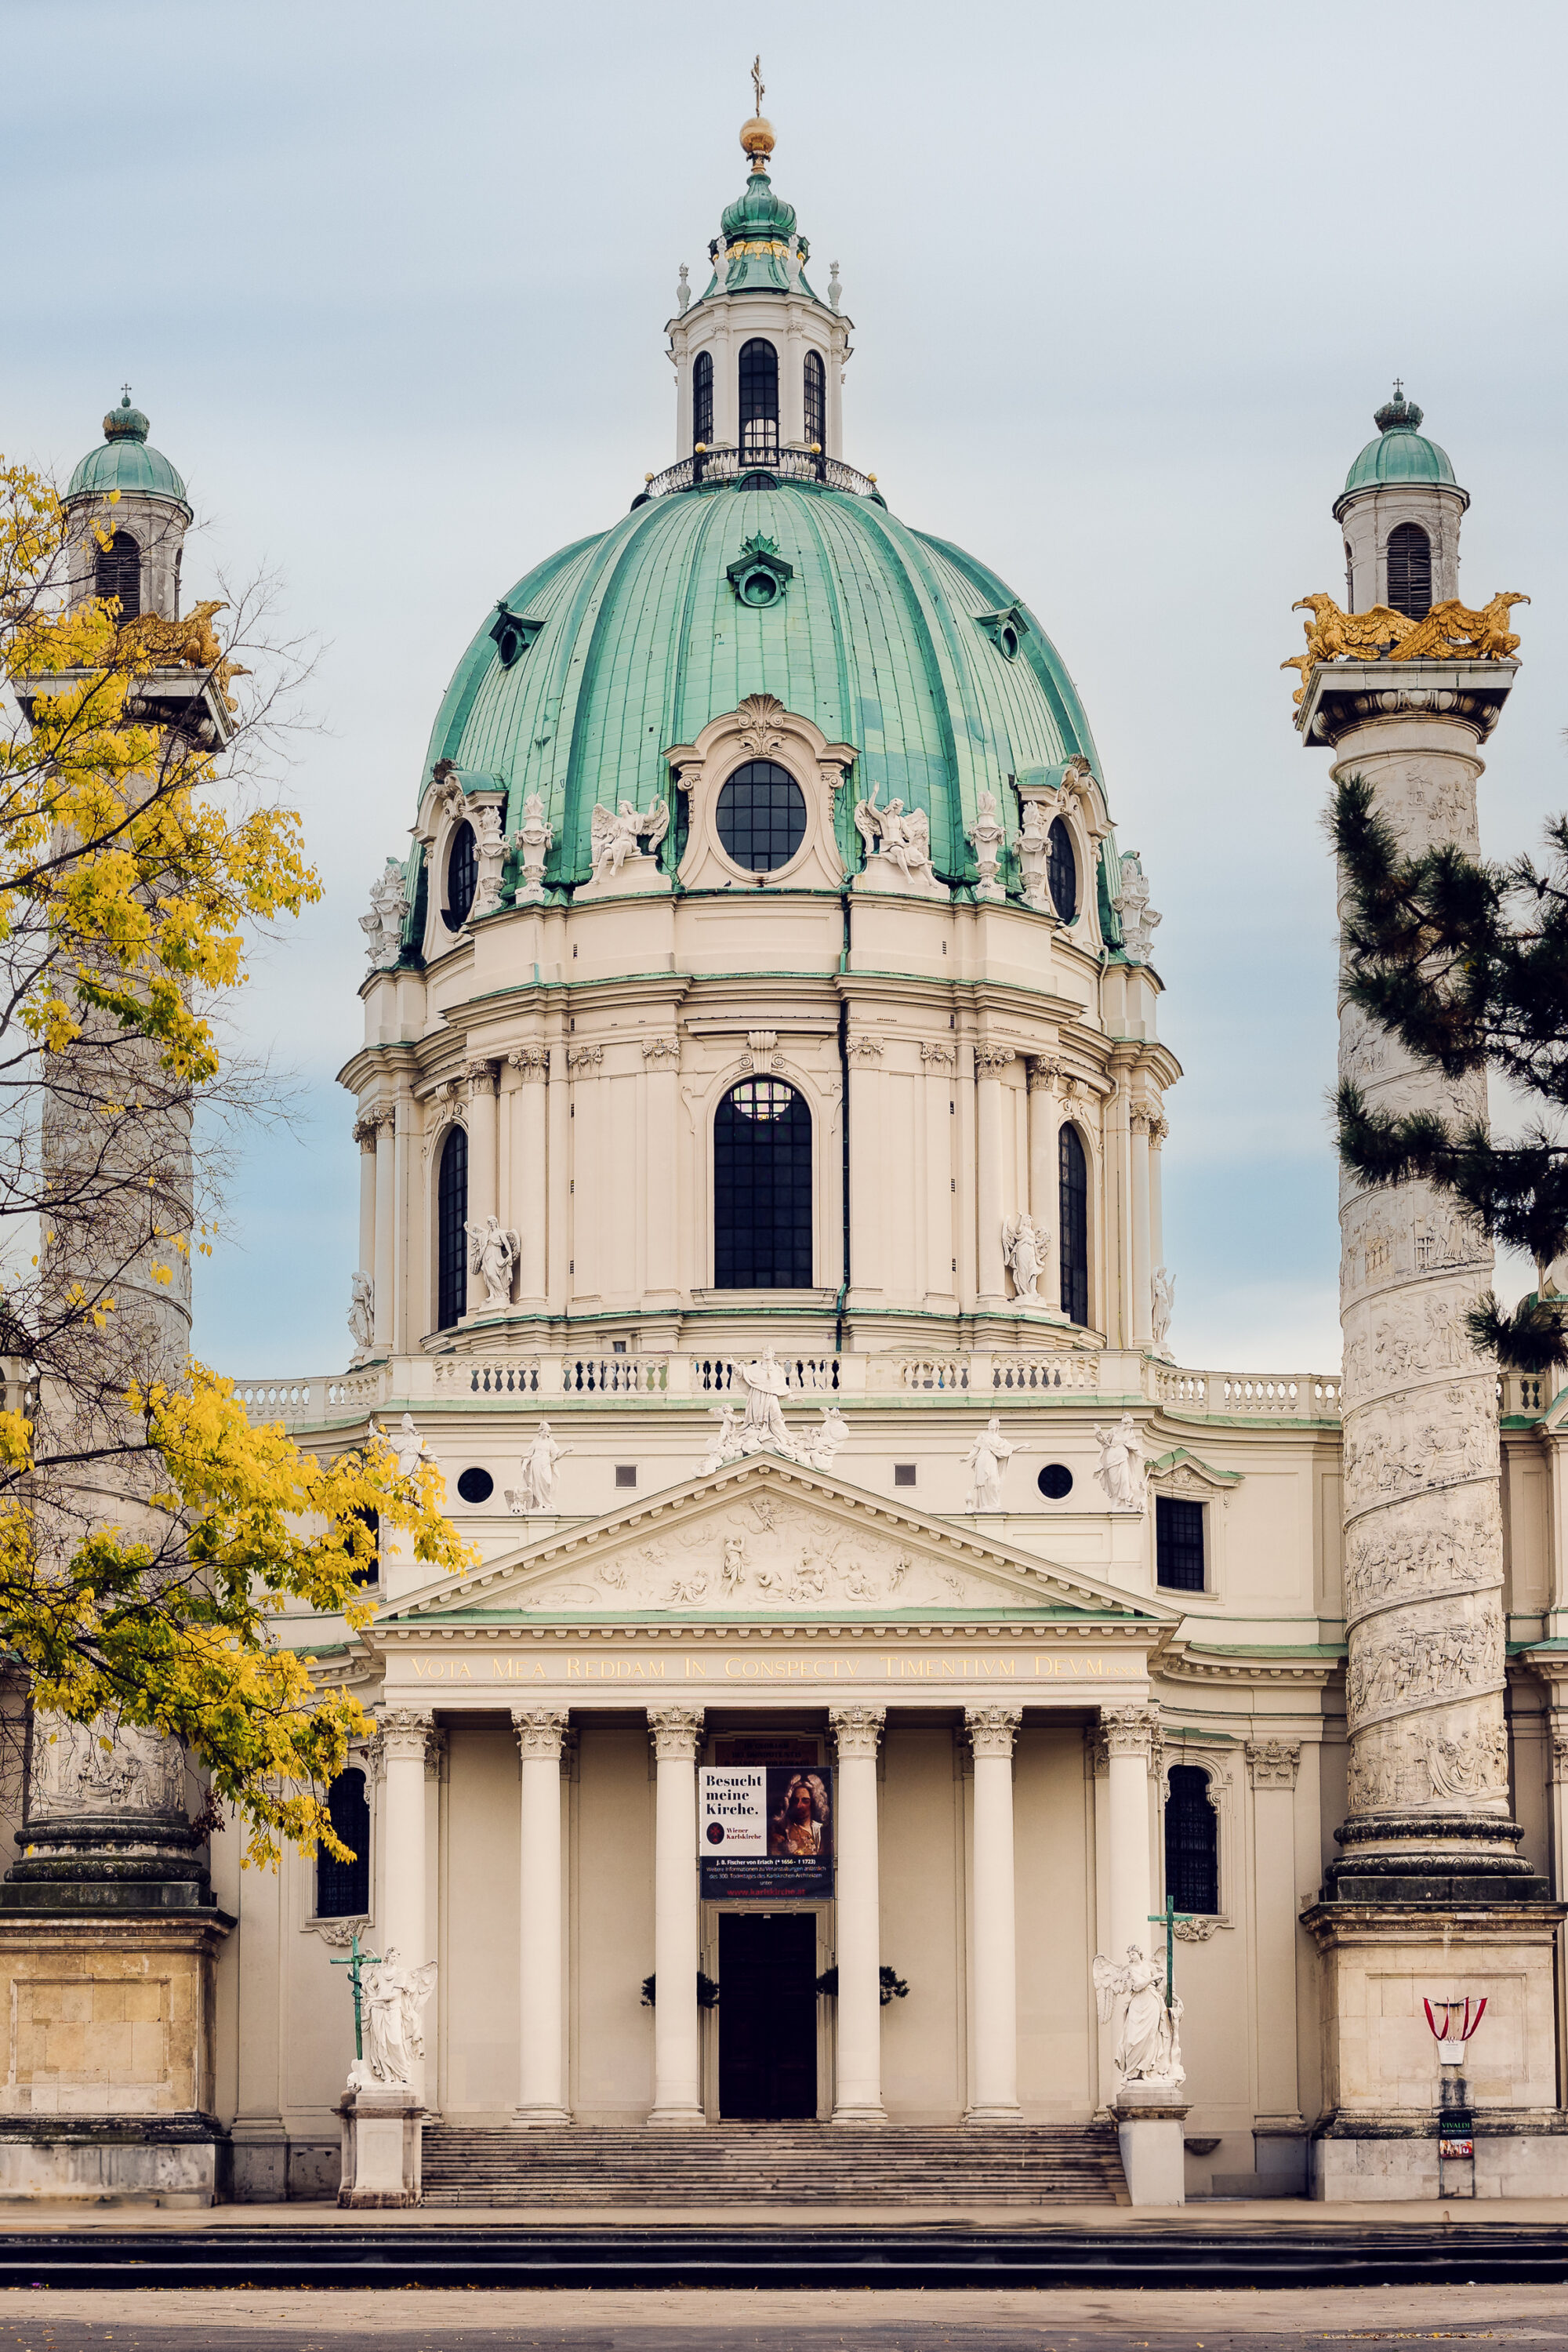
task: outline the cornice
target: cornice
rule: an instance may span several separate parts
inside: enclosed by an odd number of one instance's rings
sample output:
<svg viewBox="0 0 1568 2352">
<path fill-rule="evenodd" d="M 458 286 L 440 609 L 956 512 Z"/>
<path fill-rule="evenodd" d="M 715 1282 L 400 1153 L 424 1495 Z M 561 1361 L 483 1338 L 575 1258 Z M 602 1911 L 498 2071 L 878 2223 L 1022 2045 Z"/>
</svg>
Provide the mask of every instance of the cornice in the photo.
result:
<svg viewBox="0 0 1568 2352">
<path fill-rule="evenodd" d="M 1223 1651 L 1215 1646 L 1201 1646 L 1178 1634 L 1159 1647 L 1157 1668 L 1159 1675 L 1174 1682 L 1285 1685 L 1323 1687 L 1342 1670 L 1342 1657 L 1310 1656 L 1296 1653 Z"/>
</svg>

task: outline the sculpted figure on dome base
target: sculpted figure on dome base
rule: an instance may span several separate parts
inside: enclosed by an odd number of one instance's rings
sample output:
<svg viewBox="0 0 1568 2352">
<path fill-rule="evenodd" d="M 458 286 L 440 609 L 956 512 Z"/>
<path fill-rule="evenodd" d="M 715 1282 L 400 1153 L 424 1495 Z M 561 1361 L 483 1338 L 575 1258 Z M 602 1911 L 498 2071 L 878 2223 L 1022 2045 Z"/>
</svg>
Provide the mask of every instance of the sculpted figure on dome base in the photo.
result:
<svg viewBox="0 0 1568 2352">
<path fill-rule="evenodd" d="M 501 808 L 495 801 L 476 799 L 469 806 L 474 827 L 477 866 L 476 887 L 469 920 L 494 911 L 500 902 L 501 883 L 508 844 L 501 826 Z"/>
<path fill-rule="evenodd" d="M 465 1226 L 469 1241 L 468 1271 L 479 1276 L 485 1286 L 487 1309 L 503 1308 L 509 1302 L 514 1269 L 521 1252 L 518 1232 L 501 1227 L 499 1218 L 491 1214 L 480 1224 L 471 1222 Z"/>
<path fill-rule="evenodd" d="M 978 874 L 975 894 L 977 898 L 1002 901 L 1006 895 L 996 878 L 1000 853 L 1005 838 L 996 799 L 987 788 L 982 787 L 977 795 L 977 814 L 966 834 L 974 846 Z"/>
<path fill-rule="evenodd" d="M 1094 1433 L 1100 1448 L 1100 1460 L 1095 1474 L 1113 1511 L 1142 1513 L 1145 1509 L 1146 1495 L 1143 1442 L 1138 1425 L 1131 1414 L 1125 1412 L 1109 1432 L 1096 1423 Z"/>
<path fill-rule="evenodd" d="M 356 1353 L 365 1353 L 374 1343 L 374 1284 L 372 1276 L 360 1269 L 353 1275 L 351 1303 L 347 1319 Z"/>
<path fill-rule="evenodd" d="M 1002 1509 L 1002 1478 L 1007 1463 L 1016 1447 L 1002 1436 L 1000 1416 L 993 1415 L 961 1459 L 972 1474 L 972 1489 L 964 1508 L 972 1513 Z"/>
<path fill-rule="evenodd" d="M 595 878 L 618 876 L 628 859 L 640 857 L 639 843 L 646 839 L 649 856 L 656 852 L 668 829 L 669 813 L 667 802 L 658 797 L 647 812 L 639 812 L 631 801 L 623 799 L 615 812 L 596 803 L 591 815 L 590 835 Z"/>
<path fill-rule="evenodd" d="M 548 1513 L 552 1509 L 558 1463 L 571 1449 L 561 1446 L 555 1440 L 547 1421 L 541 1421 L 531 1446 L 521 1463 L 521 1483 L 519 1488 L 505 1490 L 509 1507 L 513 1516 Z"/>
<path fill-rule="evenodd" d="M 522 868 L 522 880 L 514 898 L 517 904 L 539 904 L 544 900 L 543 875 L 546 859 L 554 839 L 553 831 L 544 817 L 542 798 L 538 793 L 526 796 L 523 805 L 523 823 L 512 837 L 513 847 Z"/>
<path fill-rule="evenodd" d="M 1138 852 L 1128 851 L 1120 856 L 1121 885 L 1112 902 L 1121 924 L 1123 950 L 1130 963 L 1145 964 L 1150 959 L 1152 932 L 1163 918 L 1151 907 L 1149 887 Z"/>
<path fill-rule="evenodd" d="M 868 797 L 855 804 L 853 821 L 867 848 L 868 861 L 880 857 L 908 879 L 937 882 L 931 855 L 929 821 L 923 809 L 907 809 L 902 800 L 895 797 L 880 809 L 876 803 L 880 782 L 876 782 Z"/>
<path fill-rule="evenodd" d="M 1026 1213 L 1003 1220 L 1003 1255 L 1015 1286 L 1018 1304 L 1041 1305 L 1037 1286 L 1038 1277 L 1044 1270 L 1049 1245 L 1047 1234 Z"/>
<path fill-rule="evenodd" d="M 1158 1356 L 1168 1356 L 1169 1330 L 1173 1310 L 1174 1277 L 1164 1265 L 1155 1269 L 1152 1281 L 1152 1338 L 1153 1352 Z"/>
<path fill-rule="evenodd" d="M 382 1434 L 395 1454 L 398 1477 L 407 1480 L 416 1476 L 422 1464 L 435 1459 L 427 1443 L 416 1428 L 411 1413 L 405 1412 L 396 1431 L 383 1430 Z"/>
<path fill-rule="evenodd" d="M 391 857 L 371 888 L 371 911 L 358 919 L 365 935 L 367 957 L 372 970 L 390 969 L 397 963 L 401 950 L 403 929 L 408 908 L 406 887 L 401 862 Z"/>
</svg>

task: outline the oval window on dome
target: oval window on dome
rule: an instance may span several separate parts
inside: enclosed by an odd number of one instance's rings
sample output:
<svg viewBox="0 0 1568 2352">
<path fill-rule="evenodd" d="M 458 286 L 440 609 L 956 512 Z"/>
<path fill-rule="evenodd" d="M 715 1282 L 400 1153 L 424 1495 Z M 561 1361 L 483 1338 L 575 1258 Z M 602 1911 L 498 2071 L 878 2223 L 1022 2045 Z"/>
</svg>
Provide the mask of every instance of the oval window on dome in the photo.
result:
<svg viewBox="0 0 1568 2352">
<path fill-rule="evenodd" d="M 805 835 L 807 807 L 800 787 L 787 771 L 773 761 L 753 761 L 741 767 L 726 781 L 717 799 L 716 820 L 722 846 L 736 865 L 750 872 L 769 872 L 787 865 L 800 848 Z"/>
<path fill-rule="evenodd" d="M 477 846 L 473 827 L 465 821 L 455 831 L 447 854 L 446 904 L 443 909 L 443 921 L 448 929 L 455 932 L 462 927 L 471 910 L 477 888 Z"/>
<path fill-rule="evenodd" d="M 1047 862 L 1047 879 L 1051 898 L 1058 915 L 1064 923 L 1071 924 L 1076 919 L 1078 910 L 1078 877 L 1077 861 L 1070 832 L 1065 821 L 1059 816 L 1052 821 L 1048 835 Z"/>
</svg>

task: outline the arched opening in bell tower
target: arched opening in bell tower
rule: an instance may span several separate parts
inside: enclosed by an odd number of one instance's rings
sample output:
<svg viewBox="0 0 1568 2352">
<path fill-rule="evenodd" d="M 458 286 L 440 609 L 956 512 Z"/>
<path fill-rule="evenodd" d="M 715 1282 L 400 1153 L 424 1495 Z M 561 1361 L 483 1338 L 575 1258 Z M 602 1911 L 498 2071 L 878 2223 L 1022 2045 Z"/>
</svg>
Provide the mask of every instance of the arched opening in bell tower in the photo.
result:
<svg viewBox="0 0 1568 2352">
<path fill-rule="evenodd" d="M 692 371 L 692 437 L 694 448 L 700 446 L 705 448 L 711 443 L 713 431 L 713 369 L 711 353 L 706 351 L 697 353 Z"/>
<path fill-rule="evenodd" d="M 1390 535 L 1387 547 L 1387 604 L 1395 611 L 1417 620 L 1426 617 L 1432 604 L 1432 546 L 1426 530 L 1417 523 L 1405 522 L 1396 526 Z"/>
<path fill-rule="evenodd" d="M 94 595 L 100 600 L 119 599 L 118 621 L 121 625 L 139 616 L 142 611 L 142 551 L 134 537 L 123 530 L 115 531 L 107 547 L 99 546 L 94 558 Z"/>
</svg>

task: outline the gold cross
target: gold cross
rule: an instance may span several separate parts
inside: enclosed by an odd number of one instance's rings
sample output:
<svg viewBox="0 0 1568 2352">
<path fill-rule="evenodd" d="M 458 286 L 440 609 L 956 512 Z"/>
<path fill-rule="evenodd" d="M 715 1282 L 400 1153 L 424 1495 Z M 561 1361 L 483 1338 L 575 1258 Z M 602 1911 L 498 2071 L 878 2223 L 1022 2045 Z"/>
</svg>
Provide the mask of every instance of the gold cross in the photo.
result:
<svg viewBox="0 0 1568 2352">
<path fill-rule="evenodd" d="M 755 113 L 760 117 L 764 89 L 764 86 L 762 80 L 760 68 L 760 52 L 754 58 L 752 70 L 755 97 Z"/>
</svg>

